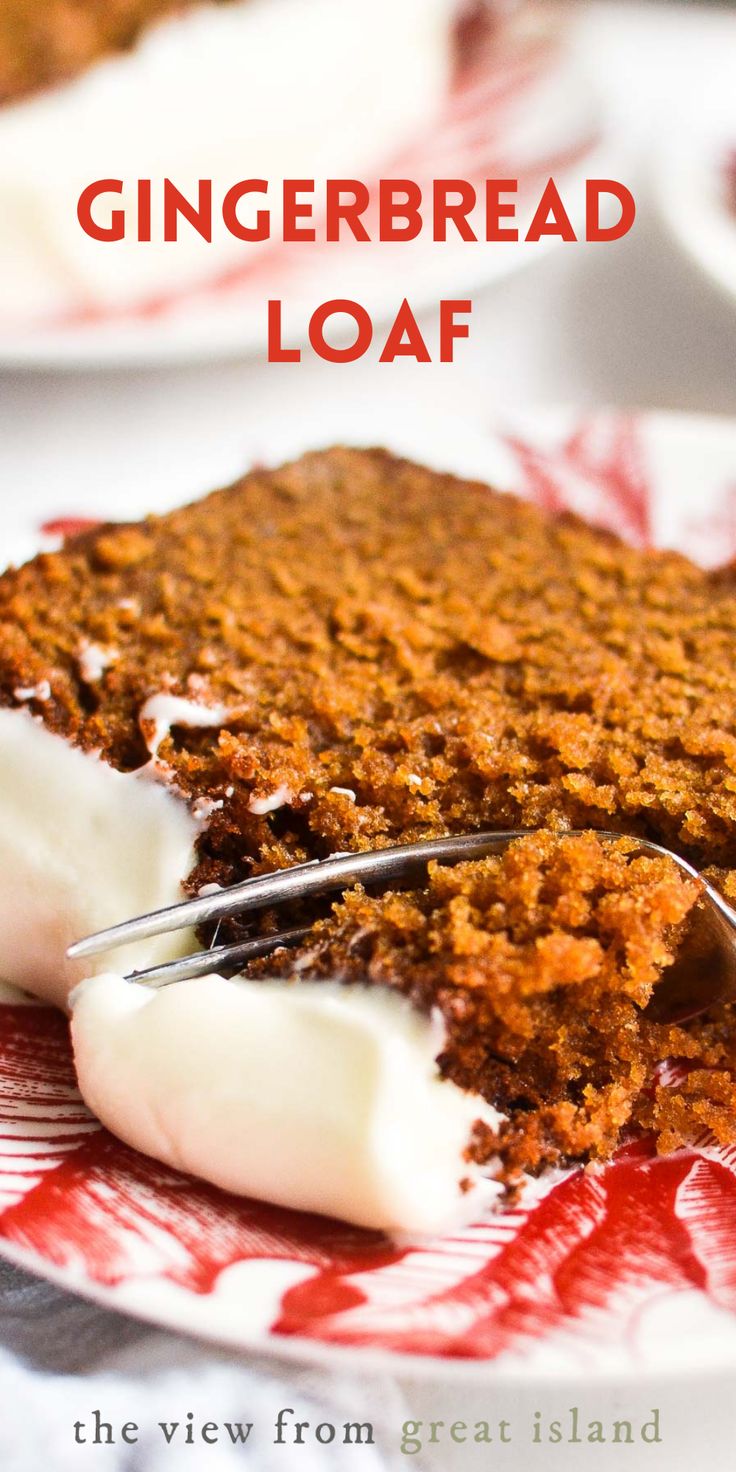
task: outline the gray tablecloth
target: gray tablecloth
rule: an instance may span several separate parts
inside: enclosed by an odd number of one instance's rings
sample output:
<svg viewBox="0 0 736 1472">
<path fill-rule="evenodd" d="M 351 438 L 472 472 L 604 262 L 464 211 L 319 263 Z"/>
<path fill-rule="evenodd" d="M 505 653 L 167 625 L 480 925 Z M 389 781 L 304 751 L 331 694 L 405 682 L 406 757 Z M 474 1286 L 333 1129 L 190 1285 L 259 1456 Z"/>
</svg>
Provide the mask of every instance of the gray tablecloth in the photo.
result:
<svg viewBox="0 0 736 1472">
<path fill-rule="evenodd" d="M 312 1370 L 230 1354 L 184 1337 L 157 1331 L 124 1316 L 106 1311 L 0 1262 L 0 1468 L 5 1472 L 74 1472 L 85 1464 L 107 1472 L 171 1472 L 250 1467 L 258 1472 L 352 1472 L 383 1472 L 400 1464 L 390 1449 L 393 1429 L 403 1420 L 400 1391 L 392 1380 Z M 286 1406 L 294 1409 L 294 1418 L 312 1423 L 302 1446 L 273 1444 L 277 1412 Z M 340 1445 L 344 1421 L 370 1420 L 374 1425 L 375 1445 Z M 114 1444 L 91 1442 L 94 1412 L 113 1427 Z M 313 1429 L 322 1422 L 337 1426 L 335 1445 L 315 1445 Z M 254 1423 L 245 1445 L 232 1443 L 225 1425 Z M 220 1440 L 206 1445 L 200 1435 L 203 1423 L 216 1423 Z M 128 1445 L 121 1439 L 121 1426 L 133 1422 L 139 1427 L 137 1442 Z M 168 1445 L 159 1422 L 180 1424 Z M 75 1422 L 83 1422 L 84 1443 L 75 1441 Z M 184 1438 L 191 1418 L 195 1440 L 188 1445 Z"/>
</svg>

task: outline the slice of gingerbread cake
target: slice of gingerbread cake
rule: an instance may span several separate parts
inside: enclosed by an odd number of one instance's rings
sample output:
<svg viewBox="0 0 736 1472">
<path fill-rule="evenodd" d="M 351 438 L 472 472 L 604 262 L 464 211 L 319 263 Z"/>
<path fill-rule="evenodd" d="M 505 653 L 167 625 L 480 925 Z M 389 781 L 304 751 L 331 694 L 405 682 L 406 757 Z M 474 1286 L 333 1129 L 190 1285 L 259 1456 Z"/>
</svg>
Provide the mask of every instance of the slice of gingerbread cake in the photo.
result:
<svg viewBox="0 0 736 1472">
<path fill-rule="evenodd" d="M 139 524 L 102 526 L 0 578 L 0 921 L 9 980 L 70 1007 L 80 1086 L 99 1117 L 130 1143 L 231 1189 L 397 1231 L 436 1231 L 548 1165 L 607 1158 L 628 1131 L 651 1131 L 668 1150 L 705 1123 L 729 1139 L 736 1129 L 731 1016 L 727 1005 L 679 1028 L 653 1019 L 647 1008 L 686 931 L 699 889 L 672 861 L 596 837 L 597 829 L 656 840 L 708 871 L 727 895 L 736 889 L 736 747 L 733 687 L 736 611 L 732 570 L 706 574 L 677 554 L 636 551 L 570 517 L 549 517 L 515 498 L 372 451 L 337 448 L 250 476 L 199 503 Z M 356 891 L 298 918 L 314 927 L 298 951 L 280 951 L 236 978 L 208 977 L 153 992 L 121 975 L 192 946 L 193 936 L 163 937 L 106 957 L 116 973 L 85 978 L 65 961 L 66 946 L 80 935 L 205 888 L 334 853 L 476 829 L 539 828 L 500 857 L 431 871 L 424 887 L 388 895 Z M 674 1056 L 688 1063 L 668 1084 L 657 1065 Z M 259 923 L 283 928 L 283 912 Z"/>
</svg>

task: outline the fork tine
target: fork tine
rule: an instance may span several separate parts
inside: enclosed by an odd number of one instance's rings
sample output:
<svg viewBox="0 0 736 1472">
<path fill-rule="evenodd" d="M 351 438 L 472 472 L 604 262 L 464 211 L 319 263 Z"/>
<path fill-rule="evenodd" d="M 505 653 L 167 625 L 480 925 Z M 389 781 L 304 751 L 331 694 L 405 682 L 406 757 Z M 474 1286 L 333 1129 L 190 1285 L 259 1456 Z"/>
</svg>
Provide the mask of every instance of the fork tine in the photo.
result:
<svg viewBox="0 0 736 1472">
<path fill-rule="evenodd" d="M 420 872 L 434 858 L 447 863 L 496 853 L 534 829 L 506 829 L 499 832 L 467 833 L 413 843 L 400 843 L 392 848 L 371 849 L 357 854 L 339 854 L 254 877 L 217 892 L 145 914 L 87 936 L 68 948 L 68 960 L 78 960 L 137 941 L 233 916 L 349 888 L 356 883 L 387 883 Z M 642 851 L 668 855 L 697 880 L 698 872 L 678 855 L 647 839 L 635 839 Z M 733 912 L 716 890 L 710 896 L 733 925 Z M 598 838 L 616 840 L 627 836 L 598 829 Z"/>
<path fill-rule="evenodd" d="M 295 946 L 309 933 L 311 927 L 304 926 L 266 936 L 252 938 L 246 941 L 200 951 L 172 962 L 131 973 L 125 977 L 126 981 L 144 984 L 158 989 L 172 983 L 203 976 L 235 964 L 243 964 L 260 956 L 268 955 L 279 948 Z"/>
<path fill-rule="evenodd" d="M 196 927 L 214 919 L 292 902 L 346 888 L 358 882 L 389 881 L 406 877 L 433 859 L 451 861 L 484 856 L 500 850 L 529 830 L 520 829 L 446 837 L 377 850 L 344 854 L 251 878 L 213 894 L 155 911 L 103 930 L 76 942 L 66 951 L 69 959 L 87 958 L 138 940 L 190 927 Z"/>
</svg>

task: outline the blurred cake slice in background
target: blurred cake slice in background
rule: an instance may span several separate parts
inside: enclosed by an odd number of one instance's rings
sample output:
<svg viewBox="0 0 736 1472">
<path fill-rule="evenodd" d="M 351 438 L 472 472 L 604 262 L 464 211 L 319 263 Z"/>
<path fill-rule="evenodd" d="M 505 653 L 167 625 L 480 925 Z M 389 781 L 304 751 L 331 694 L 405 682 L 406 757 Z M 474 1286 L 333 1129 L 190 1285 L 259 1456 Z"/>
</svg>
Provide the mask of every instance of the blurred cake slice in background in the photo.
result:
<svg viewBox="0 0 736 1472">
<path fill-rule="evenodd" d="M 137 178 L 169 179 L 196 202 L 199 178 L 212 179 L 215 200 L 239 180 L 257 177 L 276 185 L 283 178 L 371 177 L 436 117 L 448 90 L 456 51 L 458 0 L 255 0 L 210 0 L 176 4 L 171 0 L 55 0 L 41 7 L 26 0 L 0 0 L 0 323 L 46 322 L 68 315 L 144 305 L 222 275 L 243 262 L 243 252 L 268 251 L 268 246 L 243 245 L 220 225 L 210 244 L 186 227 L 177 243 L 98 242 L 87 239 L 77 220 L 77 200 L 83 187 L 100 178 L 124 179 L 128 193 L 112 201 L 116 208 L 132 206 Z"/>
</svg>

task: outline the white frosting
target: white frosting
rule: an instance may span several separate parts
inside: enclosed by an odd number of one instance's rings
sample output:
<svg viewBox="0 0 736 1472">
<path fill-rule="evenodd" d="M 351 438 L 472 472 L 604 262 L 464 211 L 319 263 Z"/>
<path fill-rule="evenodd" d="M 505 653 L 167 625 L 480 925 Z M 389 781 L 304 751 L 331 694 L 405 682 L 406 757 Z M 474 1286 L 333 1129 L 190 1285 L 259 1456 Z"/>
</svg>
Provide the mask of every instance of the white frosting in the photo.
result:
<svg viewBox="0 0 736 1472">
<path fill-rule="evenodd" d="M 82 1094 L 103 1123 L 134 1147 L 229 1190 L 403 1234 L 436 1234 L 477 1212 L 501 1189 L 463 1159 L 475 1119 L 497 1124 L 500 1117 L 479 1099 L 440 1079 L 434 1062 L 443 1042 L 443 1024 L 420 1015 L 405 1000 L 385 990 L 333 984 L 230 981 L 216 975 L 152 991 L 109 974 L 81 984 L 73 994 L 72 1028 L 76 1063 Z"/>
<path fill-rule="evenodd" d="M 51 687 L 48 679 L 43 679 L 33 686 L 21 687 L 16 687 L 13 692 L 14 699 L 20 703 L 32 701 L 37 701 L 43 703 L 48 702 L 51 698 Z"/>
<path fill-rule="evenodd" d="M 198 178 L 213 179 L 215 201 L 236 181 L 256 177 L 278 183 L 282 178 L 372 177 L 436 111 L 448 81 L 450 28 L 456 0 L 241 0 L 227 6 L 201 5 L 149 29 L 133 52 L 101 61 L 80 78 L 0 110 L 0 321 L 40 319 L 73 309 L 119 307 L 165 295 L 239 265 L 261 248 L 234 240 L 220 224 L 210 245 L 185 225 L 177 244 L 103 243 L 88 239 L 77 222 L 76 203 L 83 187 L 100 178 L 120 178 L 130 187 L 122 203 L 131 206 L 137 178 L 169 179 L 196 202 Z M 104 226 L 118 198 L 97 204 L 94 218 Z"/>
<path fill-rule="evenodd" d="M 81 677 L 84 682 L 91 684 L 98 682 L 109 667 L 114 664 L 118 656 L 118 651 L 113 648 L 105 647 L 91 643 L 86 643 L 80 649 L 78 656 L 78 664 Z"/>
<path fill-rule="evenodd" d="M 289 804 L 293 799 L 291 789 L 283 783 L 270 795 L 263 797 L 250 796 L 248 806 L 250 811 L 256 815 L 265 815 L 282 807 Z"/>
<path fill-rule="evenodd" d="M 149 697 L 139 711 L 139 724 L 150 754 L 155 757 L 161 744 L 173 726 L 192 728 L 216 728 L 224 725 L 238 714 L 237 710 L 221 704 L 209 706 L 181 697 L 161 693 Z"/>
<path fill-rule="evenodd" d="M 0 936 L 2 940 L 2 973 L 5 979 L 64 1006 L 69 985 L 85 974 L 65 960 L 66 947 L 83 935 L 153 907 L 174 903 L 181 897 L 180 881 L 192 866 L 197 824 L 183 803 L 158 784 L 140 781 L 134 774 L 119 773 L 94 756 L 81 753 L 23 711 L 0 710 Z M 139 967 L 155 954 L 162 961 L 192 947 L 190 933 L 129 946 L 115 954 L 124 971 Z"/>
<path fill-rule="evenodd" d="M 425 1018 L 401 998 L 384 990 L 324 983 L 247 982 L 211 976 L 156 991 L 105 973 L 86 977 L 65 960 L 65 949 L 76 938 L 151 908 L 176 902 L 193 861 L 198 822 L 183 800 L 163 782 L 117 772 L 98 758 L 73 748 L 24 710 L 0 710 L 0 965 L 7 980 L 59 1005 L 73 1004 L 73 1040 L 82 1096 L 104 1124 L 133 1146 L 231 1190 L 401 1233 L 435 1233 L 473 1215 L 500 1190 L 463 1159 L 475 1119 L 499 1120 L 482 1100 L 440 1079 L 435 1061 L 443 1042 L 442 1022 Z M 191 932 L 141 942 L 112 953 L 121 973 L 169 958 L 195 946 Z M 111 963 L 109 955 L 92 964 L 98 973 Z"/>
</svg>

